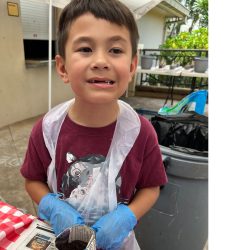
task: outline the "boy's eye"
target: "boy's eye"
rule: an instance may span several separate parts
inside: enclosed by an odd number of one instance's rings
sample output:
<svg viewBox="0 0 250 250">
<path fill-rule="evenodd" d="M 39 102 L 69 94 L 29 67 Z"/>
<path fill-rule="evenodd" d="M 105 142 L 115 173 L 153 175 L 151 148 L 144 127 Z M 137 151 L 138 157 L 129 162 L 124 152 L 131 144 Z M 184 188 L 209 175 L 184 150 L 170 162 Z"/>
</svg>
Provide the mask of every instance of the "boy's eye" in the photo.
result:
<svg viewBox="0 0 250 250">
<path fill-rule="evenodd" d="M 123 53 L 122 49 L 118 48 L 112 48 L 110 51 L 110 52 L 115 54 L 119 54 Z"/>
<path fill-rule="evenodd" d="M 85 53 L 89 53 L 93 51 L 92 50 L 90 47 L 81 47 L 83 48 L 79 48 L 77 51 Z"/>
</svg>

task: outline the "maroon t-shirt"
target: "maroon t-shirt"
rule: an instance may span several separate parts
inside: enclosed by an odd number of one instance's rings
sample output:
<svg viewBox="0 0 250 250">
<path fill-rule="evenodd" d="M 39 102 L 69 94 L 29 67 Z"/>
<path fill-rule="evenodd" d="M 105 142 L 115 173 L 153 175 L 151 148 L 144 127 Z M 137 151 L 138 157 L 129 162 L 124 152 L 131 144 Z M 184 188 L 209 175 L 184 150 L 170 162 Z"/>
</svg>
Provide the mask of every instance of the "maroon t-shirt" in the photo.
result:
<svg viewBox="0 0 250 250">
<path fill-rule="evenodd" d="M 56 162 L 57 184 L 58 192 L 64 193 L 67 198 L 71 191 L 79 185 L 78 180 L 80 175 L 76 163 L 86 164 L 105 161 L 112 139 L 115 128 L 116 122 L 104 127 L 98 128 L 91 128 L 82 126 L 74 123 L 67 115 L 62 125 L 57 144 L 56 153 Z M 118 191 L 118 201 L 122 202 L 129 203 L 133 196 L 136 190 L 143 188 L 164 185 L 167 181 L 165 170 L 162 162 L 162 158 L 157 139 L 157 136 L 154 129 L 148 120 L 140 115 L 141 127 L 140 132 L 131 150 L 127 156 L 116 179 Z M 45 145 L 42 132 L 42 118 L 35 125 L 30 136 L 29 143 L 25 158 L 21 170 L 22 175 L 28 179 L 41 181 L 47 183 L 47 169 L 51 161 L 49 153 Z"/>
</svg>

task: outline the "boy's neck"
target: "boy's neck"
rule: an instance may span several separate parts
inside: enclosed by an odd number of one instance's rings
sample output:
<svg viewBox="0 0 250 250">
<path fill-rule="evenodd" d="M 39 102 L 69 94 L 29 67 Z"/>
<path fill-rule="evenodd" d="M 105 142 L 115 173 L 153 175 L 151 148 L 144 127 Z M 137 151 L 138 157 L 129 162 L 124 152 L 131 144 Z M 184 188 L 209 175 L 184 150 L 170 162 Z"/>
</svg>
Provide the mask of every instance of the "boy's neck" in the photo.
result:
<svg viewBox="0 0 250 250">
<path fill-rule="evenodd" d="M 119 107 L 117 99 L 116 101 L 105 104 L 96 104 L 82 103 L 78 101 L 75 101 L 73 105 L 70 108 L 68 114 L 71 120 L 80 125 L 88 127 L 103 127 L 108 125 L 116 121 L 119 111 Z"/>
</svg>

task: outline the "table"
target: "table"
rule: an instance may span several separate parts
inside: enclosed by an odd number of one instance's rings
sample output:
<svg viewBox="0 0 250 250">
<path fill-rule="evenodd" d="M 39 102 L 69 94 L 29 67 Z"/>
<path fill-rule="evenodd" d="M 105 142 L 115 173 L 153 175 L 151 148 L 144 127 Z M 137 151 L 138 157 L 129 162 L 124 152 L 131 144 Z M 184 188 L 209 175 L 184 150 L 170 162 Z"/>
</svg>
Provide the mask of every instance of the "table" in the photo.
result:
<svg viewBox="0 0 250 250">
<path fill-rule="evenodd" d="M 180 75 L 183 70 L 183 69 L 180 65 L 180 67 L 173 68 L 175 69 L 170 69 L 169 67 L 159 68 L 143 69 L 142 70 L 140 66 L 138 66 L 136 72 L 137 73 L 143 73 L 152 74 L 161 75 L 176 76 L 180 76 Z"/>
<path fill-rule="evenodd" d="M 150 69 L 142 69 L 139 65 L 137 68 L 132 85 L 132 89 L 134 92 L 136 86 L 137 78 L 139 74 L 147 74 L 162 75 L 166 75 L 171 76 L 169 90 L 166 99 L 165 103 L 167 103 L 170 94 L 171 102 L 171 106 L 173 103 L 173 92 L 175 81 L 175 77 L 179 76 L 188 77 L 192 77 L 191 89 L 190 93 L 194 91 L 196 83 L 196 78 L 208 78 L 208 70 L 204 73 L 199 73 L 194 71 L 194 68 L 186 69 L 180 66 L 173 69 L 170 69 L 170 65 L 168 65 L 163 68 L 157 68 L 153 67 Z M 126 92 L 126 97 L 128 97 L 128 89 Z"/>
<path fill-rule="evenodd" d="M 133 86 L 133 90 L 134 90 L 136 85 L 137 79 L 138 74 L 147 74 L 162 75 L 166 75 L 171 76 L 169 89 L 171 100 L 171 104 L 173 104 L 173 91 L 175 79 L 176 76 L 180 76 L 183 69 L 182 67 L 177 67 L 173 69 L 170 69 L 169 65 L 163 68 L 153 68 L 153 67 L 150 69 L 143 69 L 139 66 L 138 66 L 134 77 Z M 169 97 L 169 92 L 166 99 L 166 103 Z M 126 97 L 128 96 L 128 92 L 126 92 Z"/>
<path fill-rule="evenodd" d="M 191 69 L 183 69 L 181 73 L 181 76 L 186 77 L 192 77 L 191 90 L 190 92 L 193 92 L 195 88 L 196 83 L 196 79 L 197 77 L 200 78 L 208 78 L 208 71 L 207 71 L 203 73 L 199 73 L 194 71 L 194 68 L 189 68 Z"/>
</svg>

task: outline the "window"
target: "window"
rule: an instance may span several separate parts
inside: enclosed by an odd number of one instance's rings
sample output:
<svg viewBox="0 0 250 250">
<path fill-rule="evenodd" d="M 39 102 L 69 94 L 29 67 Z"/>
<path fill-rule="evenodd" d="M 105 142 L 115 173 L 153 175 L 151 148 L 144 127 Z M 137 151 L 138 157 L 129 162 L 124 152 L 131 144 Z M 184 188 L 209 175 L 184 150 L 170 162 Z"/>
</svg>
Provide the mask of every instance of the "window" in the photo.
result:
<svg viewBox="0 0 250 250">
<path fill-rule="evenodd" d="M 48 49 L 49 43 L 48 45 L 49 35 L 49 5 L 42 1 L 40 2 L 36 0 L 20 0 L 21 12 L 21 16 L 23 31 L 23 38 L 24 48 L 25 60 L 48 60 Z M 54 58 L 56 49 L 55 42 L 56 44 L 55 33 L 55 24 L 54 19 L 55 21 L 54 14 L 55 10 L 53 7 L 52 12 L 52 58 Z"/>
</svg>

